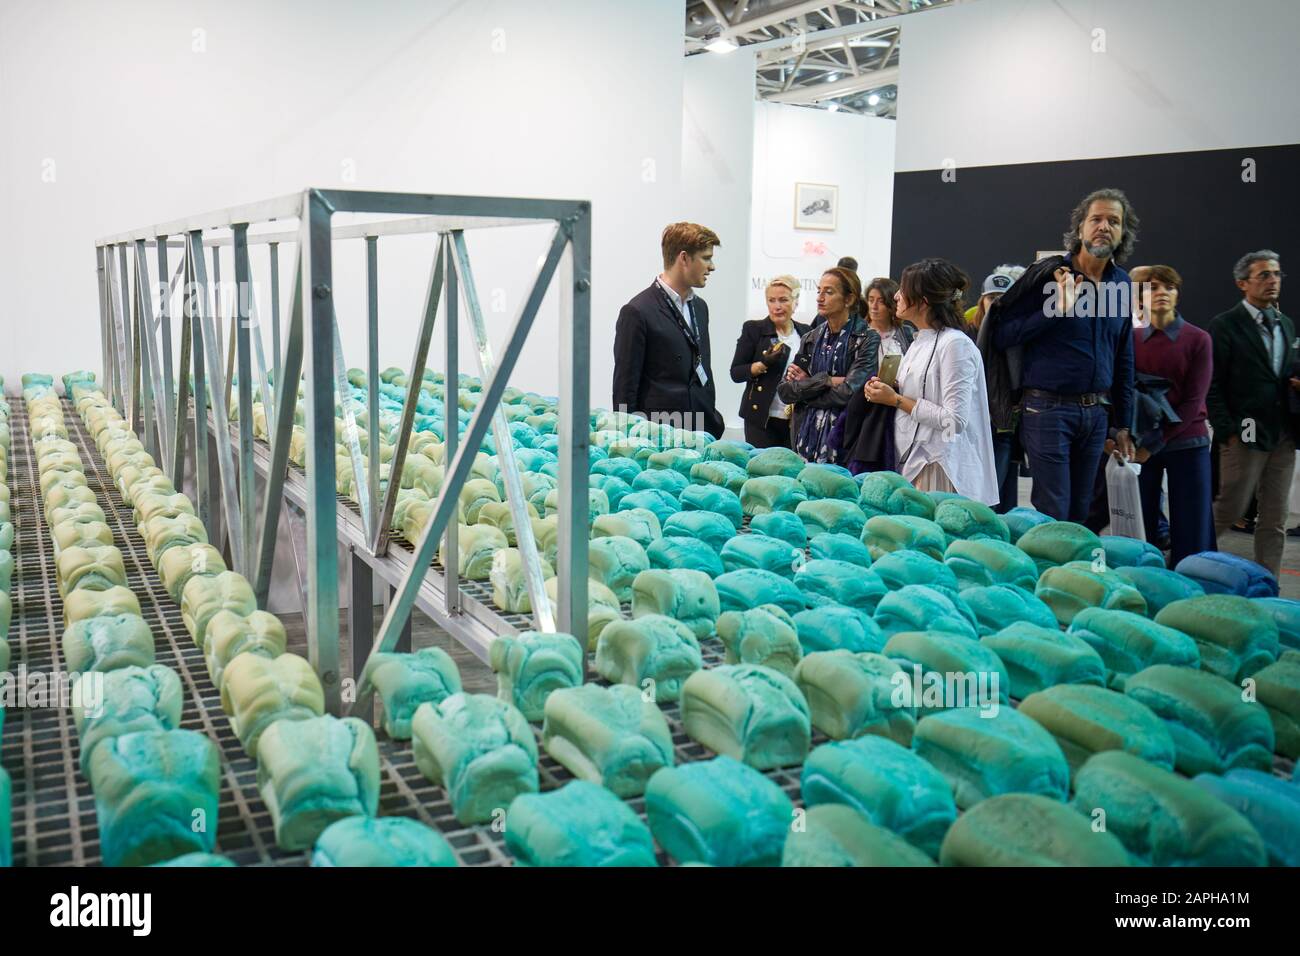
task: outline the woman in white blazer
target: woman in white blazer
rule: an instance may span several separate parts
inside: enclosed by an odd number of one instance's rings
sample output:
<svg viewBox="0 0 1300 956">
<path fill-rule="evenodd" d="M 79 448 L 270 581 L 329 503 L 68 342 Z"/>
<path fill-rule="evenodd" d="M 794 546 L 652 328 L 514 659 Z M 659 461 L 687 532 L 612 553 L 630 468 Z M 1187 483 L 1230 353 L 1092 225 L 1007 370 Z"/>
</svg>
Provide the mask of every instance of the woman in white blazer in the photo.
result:
<svg viewBox="0 0 1300 956">
<path fill-rule="evenodd" d="M 912 322 L 919 330 L 899 369 L 895 388 L 874 377 L 864 385 L 864 396 L 870 401 L 897 407 L 894 426 L 899 472 L 921 491 L 951 491 L 992 506 L 999 501 L 983 362 L 977 347 L 965 331 L 959 304 L 970 280 L 956 266 L 943 259 L 927 258 L 904 269 L 896 297 L 898 318 Z"/>
</svg>

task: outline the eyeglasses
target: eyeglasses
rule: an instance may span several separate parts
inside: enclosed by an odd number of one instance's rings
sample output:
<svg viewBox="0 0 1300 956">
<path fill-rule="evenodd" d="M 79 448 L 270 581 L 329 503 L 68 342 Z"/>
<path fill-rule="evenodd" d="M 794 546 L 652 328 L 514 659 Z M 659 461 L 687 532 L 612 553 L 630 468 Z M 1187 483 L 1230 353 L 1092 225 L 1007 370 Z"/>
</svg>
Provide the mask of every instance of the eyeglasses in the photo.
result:
<svg viewBox="0 0 1300 956">
<path fill-rule="evenodd" d="M 1279 281 L 1285 278 L 1285 273 L 1280 270 L 1274 271 L 1265 270 L 1258 273 L 1252 277 L 1252 280 L 1266 280 L 1272 277 L 1276 277 Z"/>
</svg>

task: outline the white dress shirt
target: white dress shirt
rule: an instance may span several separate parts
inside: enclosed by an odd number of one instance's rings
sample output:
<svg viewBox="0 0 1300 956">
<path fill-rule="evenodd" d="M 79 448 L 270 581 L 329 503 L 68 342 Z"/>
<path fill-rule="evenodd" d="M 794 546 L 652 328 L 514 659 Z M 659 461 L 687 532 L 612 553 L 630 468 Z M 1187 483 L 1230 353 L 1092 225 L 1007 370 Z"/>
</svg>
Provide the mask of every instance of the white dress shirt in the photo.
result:
<svg viewBox="0 0 1300 956">
<path fill-rule="evenodd" d="M 962 330 L 920 330 L 901 361 L 896 392 L 917 402 L 910 414 L 899 408 L 895 418 L 895 439 L 901 474 L 911 482 L 927 464 L 938 462 L 959 494 L 990 505 L 999 502 L 983 360 L 975 344 Z"/>
<path fill-rule="evenodd" d="M 686 326 L 698 339 L 698 329 L 696 325 L 688 303 L 696 297 L 692 290 L 684 300 L 660 275 L 656 277 L 655 281 L 668 296 L 682 316 Z"/>
</svg>

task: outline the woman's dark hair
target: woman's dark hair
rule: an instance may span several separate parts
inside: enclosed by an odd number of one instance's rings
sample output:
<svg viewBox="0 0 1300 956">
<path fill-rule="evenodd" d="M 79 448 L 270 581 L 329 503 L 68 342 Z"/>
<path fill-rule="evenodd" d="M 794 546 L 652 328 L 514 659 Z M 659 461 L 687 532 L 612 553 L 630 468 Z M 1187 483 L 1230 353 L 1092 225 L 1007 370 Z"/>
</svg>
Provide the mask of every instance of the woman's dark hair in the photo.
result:
<svg viewBox="0 0 1300 956">
<path fill-rule="evenodd" d="M 873 289 L 881 296 L 889 315 L 891 325 L 895 328 L 901 326 L 901 320 L 897 317 L 895 295 L 899 288 L 898 284 L 888 277 L 875 277 L 865 288 L 863 294 L 863 314 L 866 315 L 866 298 Z"/>
<path fill-rule="evenodd" d="M 929 307 L 929 324 L 937 330 L 945 328 L 965 329 L 965 324 L 962 312 L 963 297 L 970 284 L 970 280 L 962 270 L 946 260 L 938 258 L 926 258 L 905 268 L 900 279 L 900 288 L 905 300 L 913 306 L 925 300 Z"/>
<path fill-rule="evenodd" d="M 860 280 L 856 273 L 848 269 L 836 266 L 823 271 L 823 275 L 832 275 L 836 277 L 846 298 L 852 296 L 852 301 L 847 303 L 850 315 L 859 307 L 863 301 L 862 289 Z"/>
</svg>

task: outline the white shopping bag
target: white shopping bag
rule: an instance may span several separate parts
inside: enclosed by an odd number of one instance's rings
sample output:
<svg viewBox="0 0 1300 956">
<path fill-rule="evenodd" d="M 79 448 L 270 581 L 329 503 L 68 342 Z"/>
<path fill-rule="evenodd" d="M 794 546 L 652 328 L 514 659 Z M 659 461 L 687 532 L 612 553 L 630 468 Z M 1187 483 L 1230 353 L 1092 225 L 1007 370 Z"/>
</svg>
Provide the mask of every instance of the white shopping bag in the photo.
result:
<svg viewBox="0 0 1300 956">
<path fill-rule="evenodd" d="M 1134 463 L 1127 463 L 1112 455 L 1107 462 L 1106 477 L 1110 517 L 1109 534 L 1145 540 L 1138 478 L 1139 466 Z"/>
</svg>

